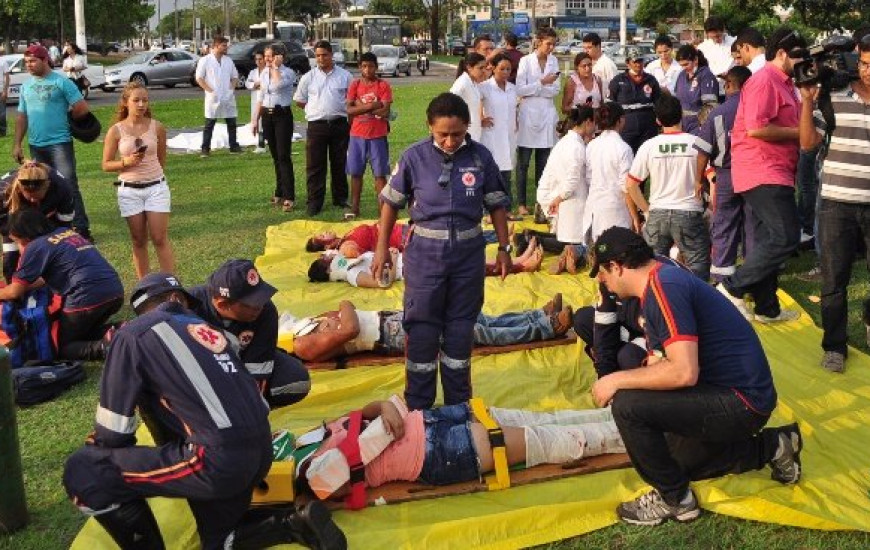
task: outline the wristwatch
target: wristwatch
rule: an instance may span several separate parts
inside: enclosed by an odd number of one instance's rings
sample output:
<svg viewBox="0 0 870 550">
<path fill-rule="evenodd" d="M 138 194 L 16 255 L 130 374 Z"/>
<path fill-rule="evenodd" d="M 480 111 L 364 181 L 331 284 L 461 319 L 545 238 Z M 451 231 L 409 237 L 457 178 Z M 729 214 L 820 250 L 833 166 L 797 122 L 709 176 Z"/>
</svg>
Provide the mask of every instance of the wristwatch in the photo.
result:
<svg viewBox="0 0 870 550">
<path fill-rule="evenodd" d="M 498 251 L 501 252 L 505 252 L 509 254 L 510 255 L 513 251 L 514 248 L 512 244 L 507 244 L 505 245 L 499 245 L 498 247 Z"/>
</svg>

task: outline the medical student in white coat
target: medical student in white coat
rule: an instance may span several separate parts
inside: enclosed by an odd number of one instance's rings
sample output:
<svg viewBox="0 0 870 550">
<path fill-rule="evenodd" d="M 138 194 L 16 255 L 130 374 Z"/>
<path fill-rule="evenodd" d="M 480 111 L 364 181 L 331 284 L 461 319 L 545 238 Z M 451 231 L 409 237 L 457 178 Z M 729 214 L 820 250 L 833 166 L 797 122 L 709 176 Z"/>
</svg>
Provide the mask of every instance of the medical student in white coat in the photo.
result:
<svg viewBox="0 0 870 550">
<path fill-rule="evenodd" d="M 251 124 L 258 120 L 258 103 L 262 101 L 262 93 L 260 87 L 260 76 L 266 68 L 264 53 L 258 51 L 254 56 L 255 66 L 248 75 L 244 86 L 251 91 Z M 262 123 L 258 122 L 259 126 L 256 133 L 252 127 L 252 133 L 258 134 L 258 147 L 252 152 L 261 154 L 266 152 L 265 145 L 265 138 L 262 129 Z"/>
<path fill-rule="evenodd" d="M 557 240 L 565 245 L 556 265 L 551 269 L 551 273 L 558 274 L 565 270 L 573 274 L 585 259 L 586 250 L 582 228 L 584 213 L 588 203 L 588 194 L 589 188 L 587 163 L 595 160 L 588 157 L 584 136 L 594 132 L 594 110 L 589 106 L 584 105 L 572 109 L 567 116 L 567 132 L 552 149 L 545 169 L 537 189 L 536 199 L 546 213 L 554 219 L 552 226 L 555 230 Z"/>
<path fill-rule="evenodd" d="M 601 133 L 587 145 L 586 154 L 588 159 L 589 177 L 589 193 L 587 199 L 588 208 L 584 211 L 582 232 L 587 243 L 593 243 L 603 231 L 613 226 L 632 228 L 634 217 L 629 209 L 634 207 L 626 193 L 625 183 L 634 157 L 631 147 L 621 138 L 620 133 L 625 123 L 625 112 L 619 104 L 612 102 L 607 102 L 596 111 L 595 118 L 597 128 Z"/>
<path fill-rule="evenodd" d="M 482 132 L 482 112 L 480 85 L 488 76 L 487 66 L 488 62 L 484 56 L 473 51 L 458 63 L 455 81 L 449 91 L 461 97 L 468 105 L 470 117 L 467 133 L 473 140 L 480 141 Z"/>
<path fill-rule="evenodd" d="M 548 28 L 538 30 L 537 37 L 538 46 L 535 51 L 521 58 L 517 72 L 516 85 L 517 95 L 521 98 L 519 107 L 517 143 L 518 147 L 516 176 L 517 186 L 516 202 L 518 214 L 527 215 L 526 198 L 527 174 L 533 151 L 535 155 L 535 184 L 540 180 L 551 149 L 557 141 L 556 128 L 558 116 L 553 100 L 560 92 L 558 59 L 551 54 L 557 41 L 555 30 Z"/>
<path fill-rule="evenodd" d="M 512 63 L 506 55 L 499 53 L 490 60 L 493 70 L 493 76 L 480 85 L 483 109 L 483 129 L 480 142 L 488 148 L 499 167 L 505 184 L 505 189 L 511 196 L 511 174 L 514 167 L 517 138 L 517 96 L 515 86 L 508 80 L 512 70 Z"/>
<path fill-rule="evenodd" d="M 234 91 L 239 79 L 239 74 L 232 60 L 226 55 L 228 48 L 228 40 L 224 37 L 213 37 L 212 52 L 199 60 L 196 68 L 195 77 L 197 82 L 205 93 L 204 110 L 205 122 L 201 152 L 202 158 L 210 155 L 213 130 L 218 118 L 225 119 L 228 133 L 230 153 L 242 153 L 241 149 L 236 138 L 237 120 L 238 115 Z"/>
</svg>

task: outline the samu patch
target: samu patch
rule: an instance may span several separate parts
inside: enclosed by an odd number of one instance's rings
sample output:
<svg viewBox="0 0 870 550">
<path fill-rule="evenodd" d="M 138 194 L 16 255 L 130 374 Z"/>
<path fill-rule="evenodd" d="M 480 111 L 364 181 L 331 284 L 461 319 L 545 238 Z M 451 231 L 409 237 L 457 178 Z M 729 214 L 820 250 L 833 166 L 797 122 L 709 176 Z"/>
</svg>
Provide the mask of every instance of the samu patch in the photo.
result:
<svg viewBox="0 0 870 550">
<path fill-rule="evenodd" d="M 227 342 L 226 337 L 219 331 L 204 323 L 201 324 L 189 325 L 187 327 L 188 332 L 192 338 L 204 347 L 214 353 L 220 353 L 226 348 Z"/>
</svg>

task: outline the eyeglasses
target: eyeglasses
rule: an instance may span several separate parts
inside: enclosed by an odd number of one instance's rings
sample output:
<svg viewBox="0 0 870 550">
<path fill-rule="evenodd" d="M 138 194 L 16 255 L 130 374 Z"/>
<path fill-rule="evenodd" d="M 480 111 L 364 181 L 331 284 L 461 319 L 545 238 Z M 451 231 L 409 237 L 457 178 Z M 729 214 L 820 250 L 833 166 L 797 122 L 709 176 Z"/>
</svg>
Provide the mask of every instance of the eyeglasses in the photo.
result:
<svg viewBox="0 0 870 550">
<path fill-rule="evenodd" d="M 19 179 L 18 181 L 23 187 L 32 188 L 37 188 L 48 182 L 48 180 L 38 179 Z"/>
<path fill-rule="evenodd" d="M 437 182 L 442 189 L 446 189 L 450 182 L 453 166 L 453 158 L 445 158 L 442 163 L 442 170 Z"/>
</svg>

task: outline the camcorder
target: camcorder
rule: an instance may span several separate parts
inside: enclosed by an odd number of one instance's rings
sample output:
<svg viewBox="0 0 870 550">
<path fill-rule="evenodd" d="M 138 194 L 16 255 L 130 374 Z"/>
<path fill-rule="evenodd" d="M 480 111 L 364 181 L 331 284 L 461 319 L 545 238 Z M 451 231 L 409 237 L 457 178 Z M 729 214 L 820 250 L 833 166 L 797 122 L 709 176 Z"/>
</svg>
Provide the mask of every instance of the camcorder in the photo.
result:
<svg viewBox="0 0 870 550">
<path fill-rule="evenodd" d="M 806 49 L 802 48 L 789 53 L 789 57 L 803 59 L 794 65 L 794 82 L 796 86 L 809 86 L 821 83 L 822 87 L 829 90 L 842 88 L 851 81 L 858 78 L 857 65 L 857 59 L 854 51 L 856 43 L 852 38 L 844 36 L 833 36 L 823 43 Z"/>
</svg>

